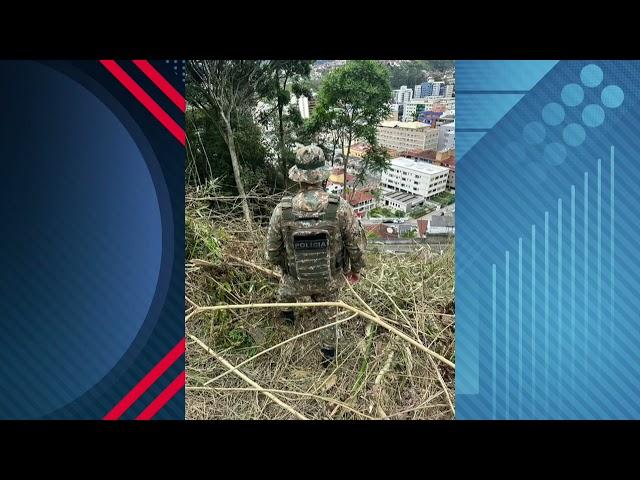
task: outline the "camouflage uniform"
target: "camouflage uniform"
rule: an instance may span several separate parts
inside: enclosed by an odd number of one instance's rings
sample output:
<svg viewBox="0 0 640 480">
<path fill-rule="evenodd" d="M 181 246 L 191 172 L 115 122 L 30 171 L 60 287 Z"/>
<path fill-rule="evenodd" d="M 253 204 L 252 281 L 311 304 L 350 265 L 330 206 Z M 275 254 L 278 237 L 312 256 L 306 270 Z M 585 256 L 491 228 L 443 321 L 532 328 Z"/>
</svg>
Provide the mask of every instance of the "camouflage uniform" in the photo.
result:
<svg viewBox="0 0 640 480">
<path fill-rule="evenodd" d="M 302 280 L 288 273 L 286 243 L 284 229 L 283 202 L 275 208 L 270 221 L 267 242 L 267 258 L 269 262 L 282 268 L 283 274 L 279 290 L 279 302 L 296 302 L 301 297 L 311 297 L 312 301 L 337 301 L 340 289 L 344 283 L 342 272 L 338 271 L 332 280 L 323 282 Z M 327 210 L 331 195 L 324 191 L 320 183 L 328 177 L 329 171 L 324 165 L 324 155 L 318 147 L 304 147 L 298 150 L 296 164 L 290 171 L 290 176 L 293 180 L 305 183 L 301 191 L 291 199 L 291 209 L 294 213 L 306 216 L 321 215 Z M 362 227 L 349 204 L 344 199 L 339 199 L 335 219 L 337 226 L 335 235 L 329 241 L 331 255 L 342 258 L 342 267 L 345 272 L 349 270 L 358 274 L 364 265 L 365 234 Z M 328 328 L 321 331 L 321 348 L 335 348 L 337 328 Z M 328 322 L 329 318 L 336 313 L 337 308 L 317 308 L 314 313 L 319 326 Z M 322 161 L 322 166 L 317 166 L 319 157 Z"/>
</svg>

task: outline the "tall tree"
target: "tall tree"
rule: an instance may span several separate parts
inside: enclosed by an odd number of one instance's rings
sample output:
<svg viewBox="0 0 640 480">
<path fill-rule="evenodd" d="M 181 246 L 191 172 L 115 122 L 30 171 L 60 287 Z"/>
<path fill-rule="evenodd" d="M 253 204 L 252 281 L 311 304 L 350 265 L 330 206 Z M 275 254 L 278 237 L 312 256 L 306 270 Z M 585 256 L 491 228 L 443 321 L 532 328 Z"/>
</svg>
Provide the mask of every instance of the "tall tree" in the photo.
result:
<svg viewBox="0 0 640 480">
<path fill-rule="evenodd" d="M 265 79 L 266 67 L 265 62 L 246 60 L 190 60 L 188 63 L 189 85 L 187 89 L 188 99 L 191 104 L 205 112 L 219 127 L 223 138 L 228 148 L 236 185 L 241 202 L 244 216 L 247 223 L 251 227 L 251 216 L 242 179 L 236 144 L 234 127 L 237 123 L 237 118 L 251 114 L 252 108 L 257 104 L 257 93 Z"/>
<path fill-rule="evenodd" d="M 319 124 L 333 125 L 333 129 L 342 131 L 341 140 L 346 147 L 343 163 L 343 194 L 346 199 L 347 167 L 352 144 L 355 139 L 365 140 L 371 146 L 377 145 L 376 134 L 376 126 L 389 115 L 388 101 L 391 95 L 388 70 L 377 61 L 367 60 L 348 61 L 345 65 L 334 70 L 327 75 L 320 89 L 314 114 L 319 118 Z"/>
<path fill-rule="evenodd" d="M 268 62 L 267 68 L 268 80 L 263 83 L 262 96 L 267 100 L 275 103 L 274 109 L 276 115 L 277 149 L 285 187 L 288 174 L 290 151 L 288 145 L 286 108 L 290 103 L 292 90 L 295 95 L 305 94 L 309 97 L 309 90 L 303 86 L 304 79 L 308 79 L 313 61 L 309 60 L 273 60 Z"/>
</svg>

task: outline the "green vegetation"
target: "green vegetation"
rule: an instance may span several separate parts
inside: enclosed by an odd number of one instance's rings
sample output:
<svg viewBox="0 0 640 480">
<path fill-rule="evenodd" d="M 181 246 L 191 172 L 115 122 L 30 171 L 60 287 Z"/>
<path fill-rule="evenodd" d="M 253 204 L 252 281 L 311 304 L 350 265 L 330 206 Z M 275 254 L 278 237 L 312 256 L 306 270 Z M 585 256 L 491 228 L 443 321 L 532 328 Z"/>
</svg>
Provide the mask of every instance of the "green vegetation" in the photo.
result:
<svg viewBox="0 0 640 480">
<path fill-rule="evenodd" d="M 455 202 L 455 194 L 448 192 L 444 192 L 440 193 L 437 195 L 430 198 L 429 199 L 429 200 L 440 204 L 444 206 L 452 204 Z"/>
<path fill-rule="evenodd" d="M 389 167 L 389 156 L 385 150 L 377 146 L 376 126 L 389 114 L 388 100 L 391 95 L 388 72 L 379 62 L 371 60 L 347 61 L 344 66 L 331 71 L 324 79 L 317 97 L 317 104 L 313 114 L 308 123 L 309 130 L 319 136 L 323 134 L 331 136 L 333 148 L 341 146 L 341 151 L 345 153 L 342 160 L 345 172 L 352 145 L 356 139 L 364 140 L 370 147 L 363 159 L 362 173 L 358 175 L 359 182 L 368 173 L 381 172 Z M 346 196 L 346 175 L 343 182 L 343 190 Z"/>
<path fill-rule="evenodd" d="M 368 217 L 372 218 L 391 217 L 394 216 L 394 212 L 390 209 L 385 207 L 377 207 L 372 209 L 368 212 Z"/>
<path fill-rule="evenodd" d="M 409 216 L 412 218 L 417 219 L 427 214 L 433 210 L 432 208 L 425 206 L 421 207 L 419 207 L 414 209 L 409 212 Z"/>
<path fill-rule="evenodd" d="M 450 60 L 416 60 L 409 62 L 404 62 L 398 66 L 389 67 L 391 85 L 393 89 L 399 89 L 403 84 L 412 89 L 415 85 L 427 80 L 427 76 L 431 74 L 437 82 L 443 79 L 439 73 L 453 68 L 454 62 Z"/>
<path fill-rule="evenodd" d="M 400 236 L 405 239 L 412 239 L 417 237 L 417 232 L 414 230 L 408 230 L 410 231 L 403 232 Z"/>
<path fill-rule="evenodd" d="M 451 362 L 455 362 L 454 248 L 440 254 L 418 244 L 412 252 L 396 254 L 373 248 L 366 251 L 367 273 L 354 287 L 342 289 L 339 300 L 364 312 L 372 312 L 413 340 L 413 344 L 384 327 L 376 325 L 346 309 L 335 309 L 333 321 L 341 321 L 336 365 L 326 369 L 320 366 L 319 332 L 307 332 L 319 327 L 314 308 L 298 308 L 295 327 L 286 326 L 280 318 L 278 308 L 244 308 L 195 313 L 194 306 L 272 304 L 278 301 L 278 281 L 264 257 L 266 226 L 254 221 L 251 230 L 244 221 L 236 203 L 226 208 L 206 199 L 220 195 L 214 188 L 203 193 L 188 186 L 185 216 L 191 233 L 186 239 L 185 292 L 187 348 L 185 363 L 187 372 L 186 418 L 204 420 L 227 419 L 293 419 L 293 414 L 256 391 L 222 362 L 227 362 L 260 387 L 276 392 L 277 397 L 307 418 L 315 420 L 346 419 L 452 419 L 455 390 L 454 370 L 415 346 L 422 344 Z M 209 264 L 197 263 L 206 254 Z M 206 245 L 213 245 L 214 257 Z"/>
</svg>

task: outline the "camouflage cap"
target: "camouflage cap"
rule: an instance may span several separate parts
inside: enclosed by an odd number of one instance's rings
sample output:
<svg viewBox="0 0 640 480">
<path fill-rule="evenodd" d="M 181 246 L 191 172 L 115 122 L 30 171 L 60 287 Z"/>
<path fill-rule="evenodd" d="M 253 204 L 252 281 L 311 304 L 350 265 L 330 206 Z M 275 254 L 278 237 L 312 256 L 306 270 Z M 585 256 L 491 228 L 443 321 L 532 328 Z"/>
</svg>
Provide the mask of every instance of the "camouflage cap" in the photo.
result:
<svg viewBox="0 0 640 480">
<path fill-rule="evenodd" d="M 321 183 L 329 177 L 331 171 L 326 166 L 324 152 L 318 146 L 312 145 L 299 147 L 296 152 L 296 163 L 289 171 L 289 178 L 294 181 L 312 184 Z"/>
</svg>

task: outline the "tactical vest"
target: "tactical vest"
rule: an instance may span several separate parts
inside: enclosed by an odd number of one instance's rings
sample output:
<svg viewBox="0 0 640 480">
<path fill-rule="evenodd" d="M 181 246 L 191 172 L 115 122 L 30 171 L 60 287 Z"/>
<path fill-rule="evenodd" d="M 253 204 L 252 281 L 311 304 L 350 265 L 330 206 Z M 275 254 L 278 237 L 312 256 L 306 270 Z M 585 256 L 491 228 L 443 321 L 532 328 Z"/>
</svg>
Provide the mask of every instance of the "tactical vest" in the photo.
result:
<svg viewBox="0 0 640 480">
<path fill-rule="evenodd" d="M 286 273 L 302 282 L 323 284 L 334 279 L 339 274 L 342 267 L 342 251 L 331 244 L 336 241 L 339 231 L 339 226 L 337 220 L 337 212 L 340 200 L 339 196 L 329 194 L 328 204 L 324 211 L 314 212 L 294 212 L 292 206 L 292 197 L 284 197 L 281 202 L 283 235 L 286 251 L 286 262 L 285 269 Z"/>
</svg>

